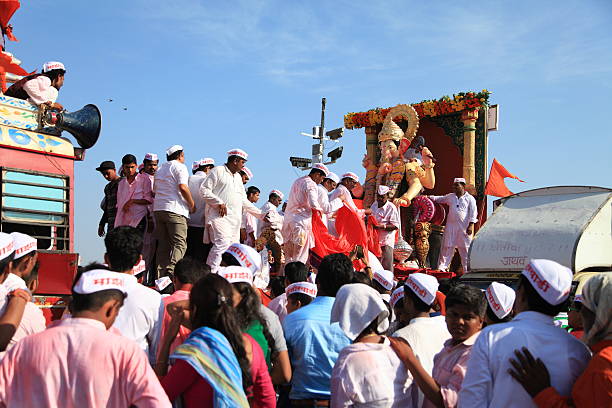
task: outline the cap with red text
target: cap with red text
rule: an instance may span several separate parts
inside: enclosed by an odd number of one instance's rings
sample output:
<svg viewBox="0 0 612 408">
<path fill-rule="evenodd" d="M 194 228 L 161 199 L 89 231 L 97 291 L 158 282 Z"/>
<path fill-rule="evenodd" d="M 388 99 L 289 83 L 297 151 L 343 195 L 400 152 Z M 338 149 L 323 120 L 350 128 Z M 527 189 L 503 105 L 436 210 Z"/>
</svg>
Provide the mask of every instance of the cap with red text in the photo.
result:
<svg viewBox="0 0 612 408">
<path fill-rule="evenodd" d="M 437 279 L 433 276 L 422 273 L 414 273 L 409 275 L 408 279 L 404 282 L 404 287 L 413 291 L 417 296 L 420 299 L 427 305 L 432 305 L 435 299 L 437 290 L 439 285 Z"/>
<path fill-rule="evenodd" d="M 570 269 L 552 260 L 540 259 L 532 259 L 522 273 L 527 279 L 539 295 L 549 304 L 555 306 L 560 304 L 567 300 L 570 291 L 573 274 Z"/>
<path fill-rule="evenodd" d="M 118 290 L 127 295 L 127 284 L 126 275 L 121 273 L 101 269 L 97 269 L 83 273 L 73 288 L 73 292 L 79 294 L 91 294 L 105 290 L 114 289 Z"/>
</svg>

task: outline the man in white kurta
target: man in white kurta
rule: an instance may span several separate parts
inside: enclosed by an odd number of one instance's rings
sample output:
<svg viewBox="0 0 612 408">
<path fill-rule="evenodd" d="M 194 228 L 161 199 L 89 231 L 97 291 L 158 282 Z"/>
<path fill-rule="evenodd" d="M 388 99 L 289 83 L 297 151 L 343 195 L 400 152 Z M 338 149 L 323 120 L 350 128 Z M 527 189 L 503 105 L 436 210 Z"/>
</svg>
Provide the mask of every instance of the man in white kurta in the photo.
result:
<svg viewBox="0 0 612 408">
<path fill-rule="evenodd" d="M 335 173 L 331 172 L 325 178 L 322 183 L 318 185 L 319 199 L 319 204 L 322 209 L 328 209 L 328 211 L 323 211 L 321 215 L 324 224 L 327 225 L 329 216 L 342 207 L 343 203 L 341 200 L 333 200 L 334 205 L 330 205 L 329 193 L 331 193 L 336 188 L 339 181 L 339 177 Z"/>
<path fill-rule="evenodd" d="M 453 185 L 454 192 L 443 196 L 428 196 L 435 202 L 447 204 L 449 208 L 438 265 L 439 270 L 447 270 L 453 256 L 456 247 L 459 252 L 464 273 L 468 273 L 468 266 L 467 259 L 468 251 L 473 235 L 473 226 L 478 221 L 477 216 L 477 210 L 475 198 L 465 191 L 465 178 L 455 178 Z"/>
<path fill-rule="evenodd" d="M 228 152 L 228 159 L 225 165 L 216 167 L 210 171 L 206 179 L 200 188 L 200 193 L 206 204 L 204 242 L 213 244 L 207 259 L 207 263 L 215 272 L 220 265 L 222 255 L 232 243 L 238 243 L 240 239 L 240 229 L 243 210 L 248 212 L 259 218 L 263 217 L 263 213 L 248 200 L 246 194 L 239 171 L 243 168 L 248 156 L 245 152 L 239 149 L 233 149 Z"/>
<path fill-rule="evenodd" d="M 284 196 L 282 192 L 275 189 L 270 192 L 268 201 L 261 207 L 262 214 L 270 214 L 270 219 L 277 219 L 276 223 L 266 220 L 258 220 L 258 229 L 259 235 L 266 228 L 272 228 L 275 232 L 276 241 L 279 245 L 283 245 L 283 238 L 281 233 L 283 217 L 278 211 L 278 206 L 282 203 Z"/>
<path fill-rule="evenodd" d="M 371 205 L 372 214 L 378 223 L 374 228 L 377 230 L 380 245 L 382 250 L 381 261 L 383 269 L 389 271 L 393 271 L 393 251 L 395 244 L 396 233 L 400 228 L 400 216 L 398 208 L 388 200 L 389 187 L 380 184 L 377 191 L 377 200 Z"/>
<path fill-rule="evenodd" d="M 357 207 L 352 198 L 351 192 L 359 182 L 359 178 L 354 172 L 347 172 L 341 176 L 341 182 L 337 186 L 335 190 L 330 194 L 329 198 L 332 202 L 335 199 L 339 198 L 348 206 L 357 212 L 362 217 L 371 210 L 365 211 Z M 336 236 L 335 219 L 335 214 L 329 216 L 328 227 L 329 233 Z"/>
<path fill-rule="evenodd" d="M 309 175 L 297 179 L 293 184 L 290 191 L 288 203 L 285 212 L 282 233 L 284 242 L 285 258 L 285 263 L 299 261 L 305 264 L 307 263 L 310 249 L 315 246 L 314 236 L 312 230 L 312 209 L 317 210 L 324 211 L 328 209 L 322 209 L 319 203 L 319 193 L 317 185 L 329 174 L 327 167 L 317 162 L 313 167 Z"/>
<path fill-rule="evenodd" d="M 204 262 L 205 254 L 205 249 L 203 241 L 204 227 L 204 218 L 206 206 L 203 198 L 199 192 L 201 186 L 206 178 L 208 173 L 214 168 L 215 163 L 212 158 L 204 158 L 193 163 L 192 168 L 193 175 L 189 176 L 188 182 L 188 186 L 192 194 L 196 207 L 195 213 L 190 214 L 187 224 L 188 228 L 187 233 L 187 246 L 186 255 Z"/>
</svg>

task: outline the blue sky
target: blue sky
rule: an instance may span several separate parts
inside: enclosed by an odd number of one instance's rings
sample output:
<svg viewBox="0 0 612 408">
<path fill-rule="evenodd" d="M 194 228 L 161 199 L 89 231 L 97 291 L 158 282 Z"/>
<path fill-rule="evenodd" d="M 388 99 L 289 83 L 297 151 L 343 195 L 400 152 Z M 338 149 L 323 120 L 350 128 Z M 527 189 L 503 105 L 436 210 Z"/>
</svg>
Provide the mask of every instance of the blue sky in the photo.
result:
<svg viewBox="0 0 612 408">
<path fill-rule="evenodd" d="M 76 249 L 86 261 L 102 259 L 103 242 L 96 234 L 104 181 L 94 170 L 102 159 L 119 161 L 124 153 L 134 153 L 140 160 L 147 151 L 162 154 L 165 148 L 177 142 L 185 147 L 188 162 L 209 155 L 221 163 L 228 148 L 241 147 L 249 153 L 254 184 L 266 192 L 275 187 L 287 193 L 292 181 L 302 173 L 290 166 L 289 155 L 309 157 L 311 140 L 298 134 L 318 123 L 321 97 L 327 97 L 327 128 L 340 127 L 343 113 L 416 102 L 463 91 L 491 89 L 491 102 L 500 105 L 500 131 L 490 133 L 489 164 L 494 157 L 527 183 L 507 182 L 513 192 L 550 185 L 595 185 L 611 187 L 612 159 L 610 96 L 612 92 L 612 3 L 608 1 L 419 2 L 413 1 L 251 1 L 143 0 L 94 2 L 86 1 L 23 1 L 12 21 L 19 43 L 9 43 L 7 48 L 23 61 L 23 67 L 32 71 L 48 60 L 61 60 L 69 70 L 59 100 L 67 109 L 76 110 L 88 103 L 96 103 L 103 111 L 103 130 L 99 141 L 76 166 Z M 363 130 L 347 131 L 342 141 L 344 155 L 331 169 L 336 172 L 354 171 L 363 174 L 360 162 L 365 149 Z"/>
</svg>

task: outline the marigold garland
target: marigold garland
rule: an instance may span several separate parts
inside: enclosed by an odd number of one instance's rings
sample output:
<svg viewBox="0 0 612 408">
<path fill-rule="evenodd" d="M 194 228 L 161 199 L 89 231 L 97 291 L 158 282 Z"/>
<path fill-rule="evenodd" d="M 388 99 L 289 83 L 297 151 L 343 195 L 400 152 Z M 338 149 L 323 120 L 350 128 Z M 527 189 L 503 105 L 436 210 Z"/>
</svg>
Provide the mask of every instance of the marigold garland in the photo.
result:
<svg viewBox="0 0 612 408">
<path fill-rule="evenodd" d="M 428 117 L 432 117 L 459 112 L 469 109 L 474 109 L 487 106 L 490 93 L 488 90 L 484 89 L 478 93 L 472 92 L 463 92 L 456 94 L 451 97 L 445 96 L 437 100 L 427 100 L 411 105 L 417 112 L 419 118 Z M 353 112 L 347 113 L 344 117 L 344 127 L 347 129 L 354 129 L 381 124 L 391 108 L 377 108 L 364 112 Z"/>
</svg>

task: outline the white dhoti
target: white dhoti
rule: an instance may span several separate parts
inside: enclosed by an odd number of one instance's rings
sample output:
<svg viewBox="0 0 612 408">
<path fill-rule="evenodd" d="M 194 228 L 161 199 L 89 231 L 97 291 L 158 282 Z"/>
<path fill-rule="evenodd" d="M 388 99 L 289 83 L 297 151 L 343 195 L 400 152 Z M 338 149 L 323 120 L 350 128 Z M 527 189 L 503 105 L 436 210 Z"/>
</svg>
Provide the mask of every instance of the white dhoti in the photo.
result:
<svg viewBox="0 0 612 408">
<path fill-rule="evenodd" d="M 468 250 L 473 238 L 466 232 L 470 224 L 474 224 L 478 221 L 477 214 L 476 201 L 470 194 L 466 193 L 458 197 L 456 194 L 452 193 L 444 196 L 429 196 L 433 201 L 447 204 L 449 208 L 439 259 L 438 270 L 447 270 L 453 256 L 456 247 L 460 255 L 464 274 L 468 272 Z"/>
<path fill-rule="evenodd" d="M 308 260 L 310 248 L 314 247 L 315 244 L 312 232 L 312 221 L 310 217 L 306 218 L 301 217 L 297 218 L 297 217 L 289 221 L 286 216 L 282 231 L 284 243 L 285 263 L 295 262 L 298 261 L 306 264 Z"/>
<path fill-rule="evenodd" d="M 446 225 L 440 252 L 438 269 L 446 271 L 453 257 L 455 248 L 457 249 L 461 258 L 463 273 L 468 273 L 468 250 L 472 240 L 472 237 L 466 233 L 466 229 L 461 225 L 456 224 Z"/>
<path fill-rule="evenodd" d="M 216 272 L 220 265 L 222 256 L 233 243 L 239 243 L 240 228 L 239 230 L 240 225 L 233 222 L 231 222 L 236 220 L 227 219 L 223 218 L 217 218 L 209 222 L 207 222 L 204 231 L 203 240 L 205 244 L 212 244 L 206 263 L 208 264 L 213 272 Z"/>
</svg>

